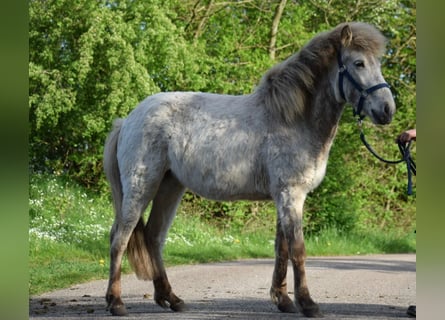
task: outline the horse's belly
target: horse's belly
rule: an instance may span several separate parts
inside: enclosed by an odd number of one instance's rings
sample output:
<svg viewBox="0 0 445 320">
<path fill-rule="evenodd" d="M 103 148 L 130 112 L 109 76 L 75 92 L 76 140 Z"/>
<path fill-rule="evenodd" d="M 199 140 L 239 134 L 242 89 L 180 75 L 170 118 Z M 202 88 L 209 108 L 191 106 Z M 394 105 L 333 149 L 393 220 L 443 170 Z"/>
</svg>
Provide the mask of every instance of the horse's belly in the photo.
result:
<svg viewBox="0 0 445 320">
<path fill-rule="evenodd" d="M 174 172 L 177 177 L 181 182 L 185 186 L 193 192 L 208 199 L 223 201 L 246 200 L 263 200 L 270 199 L 270 195 L 260 184 L 256 183 L 254 178 L 249 175 L 242 174 L 239 170 L 224 173 L 222 172 L 209 171 L 203 172 L 199 170 L 192 171 L 187 174 Z"/>
<path fill-rule="evenodd" d="M 255 167 L 253 158 L 249 162 L 249 157 L 245 155 L 244 159 L 234 157 L 224 156 L 210 156 L 203 153 L 192 161 L 191 159 L 180 161 L 172 161 L 171 170 L 182 184 L 193 192 L 208 199 L 224 201 L 241 200 L 260 200 L 271 199 L 267 188 L 267 182 L 261 176 L 259 168 Z M 228 158 L 232 159 L 229 162 Z"/>
<path fill-rule="evenodd" d="M 192 192 L 197 194 L 207 199 L 218 201 L 225 201 L 248 200 L 271 200 L 271 195 L 263 193 L 252 190 L 239 190 L 241 189 L 233 190 L 229 190 L 220 188 L 216 188 L 204 189 L 199 186 L 196 188 L 189 188 Z"/>
</svg>

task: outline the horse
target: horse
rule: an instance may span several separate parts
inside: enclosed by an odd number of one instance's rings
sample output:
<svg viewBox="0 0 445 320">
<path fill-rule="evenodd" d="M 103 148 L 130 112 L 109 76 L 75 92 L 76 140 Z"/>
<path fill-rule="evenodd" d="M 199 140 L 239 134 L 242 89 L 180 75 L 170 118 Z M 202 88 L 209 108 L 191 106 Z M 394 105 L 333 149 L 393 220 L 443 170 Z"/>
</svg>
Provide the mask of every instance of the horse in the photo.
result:
<svg viewBox="0 0 445 320">
<path fill-rule="evenodd" d="M 294 313 L 300 311 L 307 317 L 323 316 L 319 307 L 310 295 L 305 274 L 306 253 L 302 226 L 303 206 L 307 194 L 319 185 L 324 177 L 330 150 L 345 106 L 350 105 L 356 115 L 362 119 L 367 116 L 374 124 L 385 125 L 390 123 L 395 112 L 395 103 L 390 89 L 381 72 L 381 61 L 387 40 L 374 26 L 361 22 L 344 23 L 316 35 L 297 52 L 268 70 L 251 93 L 243 95 L 231 95 L 196 92 L 176 92 L 158 93 L 146 98 L 124 119 L 116 119 L 106 141 L 104 151 L 104 171 L 111 187 L 115 217 L 110 233 L 110 264 L 108 288 L 106 294 L 107 309 L 114 315 L 121 316 L 129 314 L 121 297 L 121 264 L 125 251 L 132 268 L 139 279 L 153 281 L 155 302 L 162 307 L 177 311 L 186 311 L 186 304 L 173 291 L 163 263 L 162 252 L 168 230 L 176 214 L 177 208 L 186 189 L 205 198 L 218 201 L 255 200 L 273 200 L 277 211 L 275 257 L 270 296 L 281 312 Z M 288 294 L 286 278 L 288 260 L 293 267 L 295 304 Z M 152 204 L 148 219 L 144 222 L 144 211 Z"/>
</svg>

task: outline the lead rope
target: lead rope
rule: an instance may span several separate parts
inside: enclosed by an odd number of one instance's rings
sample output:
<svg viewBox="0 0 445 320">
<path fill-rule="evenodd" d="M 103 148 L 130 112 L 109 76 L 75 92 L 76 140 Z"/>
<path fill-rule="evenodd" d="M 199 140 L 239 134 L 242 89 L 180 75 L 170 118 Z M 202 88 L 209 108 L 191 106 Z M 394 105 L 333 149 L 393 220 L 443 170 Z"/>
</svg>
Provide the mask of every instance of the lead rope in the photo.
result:
<svg viewBox="0 0 445 320">
<path fill-rule="evenodd" d="M 411 141 L 404 143 L 400 141 L 397 142 L 400 151 L 402 155 L 402 159 L 396 160 L 387 160 L 378 155 L 369 144 L 366 140 L 365 137 L 362 126 L 362 122 L 359 118 L 358 123 L 360 130 L 360 138 L 363 143 L 370 153 L 374 155 L 378 159 L 383 162 L 389 164 L 397 164 L 403 162 L 405 162 L 407 170 L 408 181 L 407 188 L 407 194 L 412 196 L 412 174 L 416 175 L 416 165 L 410 154 Z"/>
</svg>

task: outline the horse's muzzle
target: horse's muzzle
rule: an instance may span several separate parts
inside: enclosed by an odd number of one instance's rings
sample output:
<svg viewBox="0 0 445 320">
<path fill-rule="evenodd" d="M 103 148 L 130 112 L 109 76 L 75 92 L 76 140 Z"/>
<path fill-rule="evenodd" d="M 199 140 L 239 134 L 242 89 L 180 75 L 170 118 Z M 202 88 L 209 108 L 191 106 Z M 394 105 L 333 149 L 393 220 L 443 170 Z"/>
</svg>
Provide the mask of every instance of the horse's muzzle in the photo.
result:
<svg viewBox="0 0 445 320">
<path fill-rule="evenodd" d="M 372 121 L 376 124 L 379 124 L 384 125 L 389 124 L 392 120 L 395 110 L 394 104 L 389 103 L 385 101 L 383 108 L 382 107 L 380 111 L 375 110 L 371 110 L 372 117 Z"/>
</svg>

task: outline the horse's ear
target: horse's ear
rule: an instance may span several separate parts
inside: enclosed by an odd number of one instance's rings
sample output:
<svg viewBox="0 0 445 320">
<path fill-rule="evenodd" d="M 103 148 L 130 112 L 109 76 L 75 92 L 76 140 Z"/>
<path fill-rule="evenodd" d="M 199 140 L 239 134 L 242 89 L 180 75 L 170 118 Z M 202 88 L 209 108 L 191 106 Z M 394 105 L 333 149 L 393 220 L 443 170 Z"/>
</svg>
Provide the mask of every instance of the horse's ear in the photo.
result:
<svg viewBox="0 0 445 320">
<path fill-rule="evenodd" d="M 343 47 L 347 47 L 351 44 L 352 38 L 352 33 L 351 29 L 349 25 L 346 25 L 342 28 L 341 33 L 341 42 L 343 46 Z"/>
</svg>

